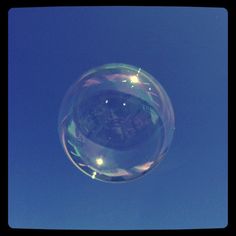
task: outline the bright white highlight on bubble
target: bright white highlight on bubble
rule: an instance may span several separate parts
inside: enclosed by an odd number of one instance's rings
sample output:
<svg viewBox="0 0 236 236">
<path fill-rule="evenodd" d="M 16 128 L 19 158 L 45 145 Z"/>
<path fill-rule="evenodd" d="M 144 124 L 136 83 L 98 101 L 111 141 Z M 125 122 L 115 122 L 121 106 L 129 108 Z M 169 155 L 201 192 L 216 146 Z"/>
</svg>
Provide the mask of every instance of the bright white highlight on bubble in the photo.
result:
<svg viewBox="0 0 236 236">
<path fill-rule="evenodd" d="M 102 158 L 100 157 L 101 158 L 97 158 L 96 161 L 97 165 L 101 166 L 102 164 L 103 166 L 104 162 Z"/>
<path fill-rule="evenodd" d="M 92 177 L 91 175 L 92 179 L 95 179 L 97 173 L 95 172 L 93 172 Z"/>
<path fill-rule="evenodd" d="M 135 75 L 131 76 L 130 75 L 130 79 L 131 83 L 138 84 L 136 83 L 140 83 L 140 82 L 137 76 Z"/>
</svg>

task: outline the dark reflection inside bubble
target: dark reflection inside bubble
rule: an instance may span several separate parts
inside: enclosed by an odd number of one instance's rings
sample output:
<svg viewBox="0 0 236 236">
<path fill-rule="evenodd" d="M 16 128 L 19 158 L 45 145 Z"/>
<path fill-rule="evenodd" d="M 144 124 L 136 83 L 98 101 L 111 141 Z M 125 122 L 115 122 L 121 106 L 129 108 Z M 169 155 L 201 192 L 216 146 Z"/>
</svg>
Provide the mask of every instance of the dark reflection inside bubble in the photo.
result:
<svg viewBox="0 0 236 236">
<path fill-rule="evenodd" d="M 73 119 L 76 123 L 76 125 L 79 130 L 85 137 L 98 144 L 109 148 L 123 150 L 127 150 L 141 143 L 145 142 L 151 138 L 156 130 L 157 126 L 161 127 L 161 119 L 158 119 L 158 114 L 150 105 L 143 100 L 135 96 L 114 90 L 105 90 L 96 94 L 96 93 L 91 96 L 85 98 L 78 104 L 74 107 L 73 115 Z"/>
</svg>

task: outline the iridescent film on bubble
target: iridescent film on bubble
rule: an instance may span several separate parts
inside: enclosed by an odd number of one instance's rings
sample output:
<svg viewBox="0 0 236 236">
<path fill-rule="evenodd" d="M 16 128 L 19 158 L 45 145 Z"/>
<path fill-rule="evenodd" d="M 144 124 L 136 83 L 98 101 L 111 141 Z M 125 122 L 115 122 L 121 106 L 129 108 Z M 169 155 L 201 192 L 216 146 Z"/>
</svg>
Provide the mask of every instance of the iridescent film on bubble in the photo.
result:
<svg viewBox="0 0 236 236">
<path fill-rule="evenodd" d="M 62 103 L 59 116 L 59 133 L 62 144 L 66 154 L 75 166 L 84 173 L 95 179 L 107 182 L 125 182 L 142 176 L 158 164 L 168 151 L 173 135 L 175 127 L 174 120 L 174 112 L 169 97 L 159 82 L 141 68 L 137 68 L 133 66 L 124 64 L 107 64 L 91 70 L 84 74 L 71 87 L 67 92 Z"/>
</svg>

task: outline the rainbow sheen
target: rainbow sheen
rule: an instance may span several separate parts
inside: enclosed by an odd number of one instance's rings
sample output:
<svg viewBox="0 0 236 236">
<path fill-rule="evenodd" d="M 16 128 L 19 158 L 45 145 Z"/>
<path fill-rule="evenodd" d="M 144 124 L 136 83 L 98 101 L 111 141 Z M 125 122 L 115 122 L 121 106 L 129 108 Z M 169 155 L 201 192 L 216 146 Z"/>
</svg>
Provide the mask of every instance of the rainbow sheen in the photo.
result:
<svg viewBox="0 0 236 236">
<path fill-rule="evenodd" d="M 175 127 L 174 122 L 174 114 L 170 99 L 164 89 L 156 79 L 142 69 L 130 65 L 122 64 L 107 64 L 91 70 L 80 77 L 71 87 L 67 92 L 62 103 L 59 116 L 59 131 L 60 139 L 66 154 L 75 166 L 93 179 L 109 182 L 124 182 L 135 179 L 142 176 L 160 163 L 170 147 Z"/>
</svg>

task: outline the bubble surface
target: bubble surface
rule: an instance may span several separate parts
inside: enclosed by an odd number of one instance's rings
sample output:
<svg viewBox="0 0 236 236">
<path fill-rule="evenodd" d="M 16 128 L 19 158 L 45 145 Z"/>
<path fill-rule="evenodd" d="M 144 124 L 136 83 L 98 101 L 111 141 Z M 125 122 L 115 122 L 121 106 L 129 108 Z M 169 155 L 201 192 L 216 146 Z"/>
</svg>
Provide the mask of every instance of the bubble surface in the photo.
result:
<svg viewBox="0 0 236 236">
<path fill-rule="evenodd" d="M 84 173 L 88 175 L 93 179 L 109 182 L 123 182 L 135 179 L 142 176 L 149 171 L 161 161 L 167 152 L 172 140 L 175 127 L 174 114 L 170 99 L 164 89 L 156 79 L 142 69 L 130 65 L 122 64 L 107 64 L 91 70 L 86 73 L 71 86 L 63 99 L 59 115 L 59 119 L 58 128 L 61 142 L 66 154 L 75 166 Z"/>
</svg>

